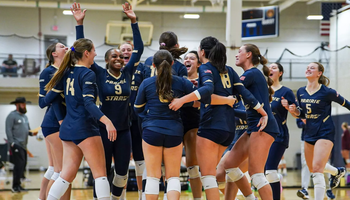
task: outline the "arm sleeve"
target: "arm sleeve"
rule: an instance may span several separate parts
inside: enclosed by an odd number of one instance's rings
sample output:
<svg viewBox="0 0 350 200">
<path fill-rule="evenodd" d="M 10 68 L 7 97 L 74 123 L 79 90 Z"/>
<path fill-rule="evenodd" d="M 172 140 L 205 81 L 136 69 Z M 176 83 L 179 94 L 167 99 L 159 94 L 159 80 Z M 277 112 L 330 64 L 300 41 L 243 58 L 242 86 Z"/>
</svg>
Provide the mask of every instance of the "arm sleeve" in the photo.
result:
<svg viewBox="0 0 350 200">
<path fill-rule="evenodd" d="M 254 77 L 250 75 L 249 71 L 248 73 L 244 73 L 240 78 L 241 81 L 246 88 L 250 86 L 253 82 Z"/>
<path fill-rule="evenodd" d="M 191 93 L 197 89 L 195 85 L 193 85 L 187 78 L 183 78 L 182 76 L 183 82 L 183 87 L 185 94 L 186 95 Z M 193 107 L 193 103 L 195 102 L 187 102 L 189 103 L 185 103 L 182 107 Z"/>
<path fill-rule="evenodd" d="M 11 145 L 14 141 L 14 138 L 12 130 L 13 124 L 14 126 L 14 120 L 12 114 L 11 114 L 7 116 L 6 120 L 6 124 L 5 126 L 8 143 Z"/>
<path fill-rule="evenodd" d="M 246 110 L 238 109 L 234 109 L 235 115 L 237 117 L 243 120 L 246 120 L 247 116 L 246 114 Z"/>
<path fill-rule="evenodd" d="M 56 117 L 57 121 L 59 121 L 63 120 L 66 114 L 66 108 L 64 100 L 64 96 L 65 95 L 61 94 L 62 95 L 56 98 L 55 99 L 52 103 L 51 110 L 52 108 Z"/>
<path fill-rule="evenodd" d="M 199 78 L 200 86 L 195 92 L 195 93 L 200 101 L 201 100 L 202 103 L 209 104 L 211 103 L 211 95 L 213 94 L 214 90 L 214 84 L 212 71 L 204 64 L 199 67 Z"/>
<path fill-rule="evenodd" d="M 63 94 L 64 90 L 63 77 L 59 82 L 52 90 L 47 93 L 43 100 L 42 105 L 43 106 L 45 107 L 46 106 L 52 103 L 55 99 L 57 97 L 61 94 Z"/>
<path fill-rule="evenodd" d="M 244 102 L 250 105 L 252 108 L 257 109 L 261 107 L 261 106 L 258 100 L 253 96 L 249 90 L 244 87 L 244 85 L 240 80 L 240 79 L 235 71 L 233 69 L 233 75 L 232 79 L 233 85 L 233 93 L 238 92 L 241 96 Z M 245 77 L 245 81 L 247 79 L 249 79 L 249 77 Z"/>
<path fill-rule="evenodd" d="M 95 101 L 95 95 L 94 97 L 96 87 L 95 86 L 96 81 L 95 74 L 91 71 L 87 72 L 82 79 L 82 91 L 84 102 L 84 106 L 87 111 L 94 117 L 98 120 L 104 115 L 98 107 L 96 106 Z"/>
<path fill-rule="evenodd" d="M 49 70 L 43 70 L 41 74 L 40 73 L 39 82 L 39 107 L 42 108 L 46 107 L 47 106 L 45 102 L 44 103 L 44 98 L 46 95 L 45 87 L 50 80 L 50 75 Z"/>
<path fill-rule="evenodd" d="M 337 92 L 333 89 L 329 89 L 329 91 L 327 95 L 328 99 L 335 102 L 348 109 L 349 111 L 350 109 L 350 102 L 343 97 Z"/>
<path fill-rule="evenodd" d="M 304 112 L 301 106 L 300 102 L 300 88 L 297 92 L 297 102 L 299 106 L 300 104 L 300 106 L 297 107 L 300 112 L 300 115 L 296 117 L 302 118 L 305 118 L 306 117 Z"/>
<path fill-rule="evenodd" d="M 290 90 L 288 90 L 285 94 L 284 98 L 288 101 L 289 104 L 294 104 L 298 107 L 299 104 L 298 103 L 295 97 L 293 92 Z"/>
<path fill-rule="evenodd" d="M 83 25 L 77 25 L 76 28 L 76 40 L 83 38 L 85 38 L 84 35 L 84 30 Z"/>
<path fill-rule="evenodd" d="M 139 88 L 136 98 L 134 106 L 134 111 L 137 113 L 142 113 L 144 111 L 145 107 L 147 101 L 145 91 L 145 86 L 144 82 L 142 82 Z"/>
<path fill-rule="evenodd" d="M 142 40 L 140 31 L 138 25 L 138 23 L 133 23 L 135 24 L 131 24 L 132 29 L 133 33 L 133 44 L 135 45 L 131 57 L 129 61 L 125 67 L 123 71 L 124 71 L 129 74 L 132 75 L 133 71 L 134 73 L 134 68 L 138 66 L 138 63 L 136 62 L 139 62 L 144 49 L 144 45 Z"/>
<path fill-rule="evenodd" d="M 298 128 L 304 128 L 304 124 L 302 120 L 299 118 L 297 118 L 296 121 Z"/>
</svg>

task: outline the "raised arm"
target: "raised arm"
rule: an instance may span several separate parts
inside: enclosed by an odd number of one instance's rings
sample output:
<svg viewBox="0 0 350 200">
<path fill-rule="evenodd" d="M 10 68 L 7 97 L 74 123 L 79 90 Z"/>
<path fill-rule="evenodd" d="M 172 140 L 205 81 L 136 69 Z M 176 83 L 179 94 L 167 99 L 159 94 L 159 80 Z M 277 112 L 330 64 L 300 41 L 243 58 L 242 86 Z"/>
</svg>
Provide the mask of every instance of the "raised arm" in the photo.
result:
<svg viewBox="0 0 350 200">
<path fill-rule="evenodd" d="M 145 86 L 144 82 L 142 82 L 139 88 L 134 105 L 134 110 L 138 115 L 144 111 L 147 100 L 146 101 Z"/>
<path fill-rule="evenodd" d="M 331 90 L 329 91 L 327 96 L 330 100 L 335 102 L 348 109 L 349 111 L 350 109 L 350 102 L 343 97 L 337 92 L 333 89 L 329 89 Z"/>
<path fill-rule="evenodd" d="M 133 39 L 134 49 L 130 59 L 127 65 L 125 66 L 124 71 L 125 72 L 131 74 L 134 72 L 134 67 L 137 67 L 138 63 L 139 62 L 144 49 L 144 47 L 140 31 L 136 19 L 136 15 L 132 9 L 132 7 L 130 4 L 126 3 L 124 5 L 123 3 L 123 8 L 124 12 L 126 15 L 131 21 L 131 26 L 133 34 Z"/>
</svg>

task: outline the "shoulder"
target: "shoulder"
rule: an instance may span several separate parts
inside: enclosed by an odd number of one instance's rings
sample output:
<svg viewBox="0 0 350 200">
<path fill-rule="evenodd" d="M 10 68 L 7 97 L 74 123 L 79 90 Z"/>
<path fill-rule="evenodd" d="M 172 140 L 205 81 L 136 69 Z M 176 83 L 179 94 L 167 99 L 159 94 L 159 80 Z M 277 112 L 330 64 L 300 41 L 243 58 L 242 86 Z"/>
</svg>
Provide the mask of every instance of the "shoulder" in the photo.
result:
<svg viewBox="0 0 350 200">
<path fill-rule="evenodd" d="M 154 84 L 156 81 L 156 77 L 158 76 L 152 76 L 154 77 L 150 77 L 146 79 L 141 83 L 145 85 L 143 86 L 149 86 L 147 85 Z"/>
<path fill-rule="evenodd" d="M 152 65 L 153 61 L 153 56 L 148 57 L 145 61 L 144 64 L 148 65 Z"/>
</svg>

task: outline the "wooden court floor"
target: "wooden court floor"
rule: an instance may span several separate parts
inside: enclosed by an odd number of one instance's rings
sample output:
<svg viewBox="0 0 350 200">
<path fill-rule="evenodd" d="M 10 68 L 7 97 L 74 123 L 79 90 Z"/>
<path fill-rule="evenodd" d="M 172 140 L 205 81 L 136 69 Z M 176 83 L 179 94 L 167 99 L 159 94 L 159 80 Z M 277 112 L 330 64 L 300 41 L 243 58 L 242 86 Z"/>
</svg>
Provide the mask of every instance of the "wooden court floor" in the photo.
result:
<svg viewBox="0 0 350 200">
<path fill-rule="evenodd" d="M 23 183 L 24 187 L 30 191 L 26 192 L 18 193 L 15 194 L 11 192 L 11 179 L 12 174 L 8 174 L 6 178 L 0 175 L 0 200 L 36 200 L 38 199 L 40 183 L 43 176 L 44 172 L 29 172 L 26 176 L 32 181 Z M 300 198 L 296 196 L 296 193 L 299 188 L 300 184 L 300 171 L 289 171 L 287 176 L 283 178 L 282 183 L 285 187 L 282 192 L 283 200 L 300 200 Z M 83 178 L 83 172 L 78 172 L 76 179 L 72 182 L 73 189 L 71 195 L 71 200 L 80 200 L 93 199 L 92 190 L 90 187 L 86 187 Z M 336 197 L 335 200 L 350 200 L 350 188 L 340 187 L 333 191 Z M 193 200 L 191 192 L 186 191 L 182 191 L 181 196 L 181 200 Z M 137 192 L 127 192 L 127 200 L 138 200 L 138 196 Z M 310 200 L 314 199 L 313 198 L 313 191 L 311 187 L 309 188 Z M 163 199 L 163 193 L 161 192 L 159 199 Z M 238 199 L 243 200 L 243 196 L 238 196 Z M 10 181 L 10 184 L 6 184 L 6 181 Z M 205 200 L 204 193 L 202 199 Z M 220 200 L 224 199 L 222 195 Z M 325 200 L 328 198 L 325 195 Z M 258 196 L 257 192 L 255 196 Z"/>
</svg>

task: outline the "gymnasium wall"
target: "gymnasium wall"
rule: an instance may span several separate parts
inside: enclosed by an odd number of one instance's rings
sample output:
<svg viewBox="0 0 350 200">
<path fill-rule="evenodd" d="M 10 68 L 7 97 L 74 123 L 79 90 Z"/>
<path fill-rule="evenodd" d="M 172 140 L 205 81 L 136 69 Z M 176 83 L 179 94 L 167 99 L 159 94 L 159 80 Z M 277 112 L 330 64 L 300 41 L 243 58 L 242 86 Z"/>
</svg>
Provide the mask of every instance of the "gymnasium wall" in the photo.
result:
<svg viewBox="0 0 350 200">
<path fill-rule="evenodd" d="M 302 55 L 310 53 L 324 41 L 328 41 L 330 37 L 321 37 L 319 33 L 319 21 L 310 21 L 306 20 L 306 16 L 310 14 L 320 13 L 320 3 L 315 3 L 308 7 L 304 1 L 293 5 L 282 12 L 280 16 L 280 37 L 261 40 L 247 41 L 242 41 L 242 43 L 255 43 L 260 47 L 262 55 L 268 48 L 268 57 L 272 62 L 279 58 L 284 48 L 288 48 L 297 54 Z M 184 13 L 136 12 L 140 21 L 151 21 L 154 26 L 153 42 L 151 46 L 145 48 L 142 60 L 153 54 L 158 48 L 158 39 L 160 34 L 164 31 L 174 31 L 178 36 L 180 46 L 185 46 L 192 50 L 196 50 L 199 44 L 201 38 L 211 35 L 216 37 L 221 41 L 225 42 L 225 25 L 226 17 L 224 13 L 202 13 L 200 19 L 196 20 L 185 20 L 178 17 Z M 20 8 L 0 7 L 0 35 L 17 34 L 23 36 L 37 36 L 39 31 L 38 14 L 38 9 L 30 8 Z M 67 45 L 71 46 L 75 39 L 75 21 L 72 16 L 64 16 L 61 9 L 41 9 L 41 31 L 43 35 L 54 35 L 67 36 Z M 5 134 L 4 125 L 6 117 L 10 111 L 14 109 L 14 106 L 7 104 L 18 96 L 25 95 L 35 103 L 32 105 L 28 106 L 28 115 L 32 129 L 40 125 L 44 112 L 36 104 L 37 93 L 31 91 L 29 93 L 25 89 L 17 91 L 0 92 L 0 140 Z M 123 16 L 122 12 L 102 11 L 96 11 L 88 10 L 85 22 L 85 37 L 92 39 L 96 47 L 103 44 L 106 29 L 106 25 L 109 20 L 121 20 Z M 0 62 L 8 53 L 19 54 L 39 54 L 39 41 L 31 39 L 20 39 L 12 37 L 0 37 Z M 300 152 L 300 131 L 296 126 L 295 119 L 290 115 L 287 122 L 290 132 L 290 146 L 285 155 L 288 167 L 297 167 L 296 153 Z M 39 165 L 47 166 L 46 153 L 44 142 L 39 142 L 35 138 L 31 138 L 28 147 L 36 156 L 40 157 Z M 0 78 L 0 87 L 18 85 L 26 87 L 26 79 L 22 79 L 9 83 L 10 78 Z M 295 90 L 306 83 L 304 79 L 298 80 L 285 81 L 283 84 L 290 87 Z M 105 52 L 109 47 L 103 46 L 97 49 L 98 58 L 101 60 Z M 296 68 L 292 68 L 293 71 L 297 71 L 303 75 L 307 63 Z M 304 59 L 316 60 L 320 57 L 317 51 L 316 53 Z M 293 56 L 289 54 L 285 54 L 284 60 L 289 62 L 289 59 L 298 60 Z M 251 4 L 242 6 L 257 7 L 262 6 L 260 4 Z M 56 24 L 59 28 L 58 31 L 52 31 L 51 27 Z M 29 79 L 30 85 L 35 87 L 35 80 Z M 40 53 L 44 53 L 43 49 Z"/>
</svg>

